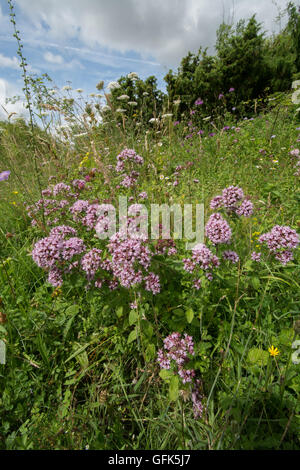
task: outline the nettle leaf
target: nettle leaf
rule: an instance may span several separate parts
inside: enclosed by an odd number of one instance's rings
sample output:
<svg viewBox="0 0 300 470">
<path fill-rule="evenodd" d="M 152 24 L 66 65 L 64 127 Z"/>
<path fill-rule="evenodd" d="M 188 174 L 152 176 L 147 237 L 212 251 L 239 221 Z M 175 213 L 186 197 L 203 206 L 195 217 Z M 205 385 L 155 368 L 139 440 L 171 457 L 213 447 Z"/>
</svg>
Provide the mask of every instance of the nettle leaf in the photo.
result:
<svg viewBox="0 0 300 470">
<path fill-rule="evenodd" d="M 258 348 L 251 348 L 248 353 L 248 360 L 251 364 L 256 365 L 264 366 L 267 365 L 268 360 L 269 356 L 268 352 L 260 349 Z"/>
</svg>

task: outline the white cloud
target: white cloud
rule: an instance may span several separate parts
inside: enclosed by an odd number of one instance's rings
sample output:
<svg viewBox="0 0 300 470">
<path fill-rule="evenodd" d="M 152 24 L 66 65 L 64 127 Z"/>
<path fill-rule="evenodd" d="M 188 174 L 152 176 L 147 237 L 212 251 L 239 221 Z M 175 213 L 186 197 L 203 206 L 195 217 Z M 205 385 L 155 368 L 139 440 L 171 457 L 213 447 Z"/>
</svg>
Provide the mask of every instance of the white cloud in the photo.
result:
<svg viewBox="0 0 300 470">
<path fill-rule="evenodd" d="M 24 107 L 24 102 L 21 100 L 19 100 L 15 103 L 6 103 L 6 98 L 11 98 L 15 96 L 19 96 L 21 93 L 19 89 L 14 85 L 6 80 L 0 77 L 0 119 L 7 119 L 11 113 L 16 113 L 14 117 L 26 116 L 28 114 Z"/>
<path fill-rule="evenodd" d="M 49 62 L 53 64 L 63 64 L 64 62 L 64 60 L 62 56 L 61 55 L 57 55 L 50 52 L 46 52 L 44 55 L 44 59 L 48 62 Z"/>
<path fill-rule="evenodd" d="M 234 21 L 243 18 L 248 18 L 256 12 L 259 21 L 264 21 L 265 29 L 271 31 L 274 27 L 273 21 L 277 14 L 277 10 L 272 0 L 235 0 L 125 0 L 85 0 L 84 4 L 81 0 L 30 0 L 30 11 L 28 7 L 28 0 L 15 0 L 27 17 L 33 28 L 32 37 L 37 38 L 46 33 L 42 25 L 47 25 L 47 39 L 65 44 L 75 40 L 84 45 L 96 49 L 102 47 L 122 52 L 135 51 L 141 54 L 144 59 L 154 58 L 164 65 L 169 66 L 177 65 L 181 59 L 189 50 L 195 52 L 201 47 L 213 46 L 215 42 L 215 32 L 222 20 L 234 17 Z M 277 0 L 277 4 L 282 7 L 286 5 L 286 0 Z"/>
<path fill-rule="evenodd" d="M 10 68 L 15 69 L 19 69 L 20 66 L 17 57 L 12 57 L 12 58 L 4 56 L 1 52 L 0 55 L 0 67 Z"/>
</svg>

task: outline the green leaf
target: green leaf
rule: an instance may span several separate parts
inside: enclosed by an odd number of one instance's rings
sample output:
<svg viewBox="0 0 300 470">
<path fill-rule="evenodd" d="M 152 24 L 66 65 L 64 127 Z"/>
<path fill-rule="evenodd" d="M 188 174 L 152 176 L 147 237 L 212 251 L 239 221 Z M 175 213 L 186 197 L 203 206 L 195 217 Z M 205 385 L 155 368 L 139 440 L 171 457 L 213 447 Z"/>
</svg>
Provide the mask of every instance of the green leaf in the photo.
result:
<svg viewBox="0 0 300 470">
<path fill-rule="evenodd" d="M 186 312 L 186 316 L 188 323 L 191 323 L 193 320 L 194 316 L 194 312 L 190 307 Z"/>
<path fill-rule="evenodd" d="M 173 375 L 170 380 L 169 389 L 169 397 L 170 401 L 176 401 L 179 395 L 179 377 L 174 375 Z"/>
<path fill-rule="evenodd" d="M 141 329 L 144 334 L 150 339 L 153 335 L 153 328 L 150 322 L 146 320 L 141 320 Z"/>
<path fill-rule="evenodd" d="M 253 277 L 251 280 L 253 286 L 255 290 L 258 290 L 260 286 L 260 279 L 257 277 Z"/>
<path fill-rule="evenodd" d="M 150 361 L 149 362 L 154 359 L 156 350 L 155 345 L 151 343 L 150 342 L 147 346 L 145 354 L 145 357 L 146 361 Z"/>
<path fill-rule="evenodd" d="M 173 372 L 167 369 L 163 369 L 159 372 L 159 376 L 163 379 L 161 380 L 168 381 L 169 381 L 172 376 L 173 376 Z"/>
<path fill-rule="evenodd" d="M 132 331 L 131 332 L 128 337 L 127 343 L 129 344 L 136 340 L 137 338 L 137 330 L 136 328 Z"/>
<path fill-rule="evenodd" d="M 116 314 L 118 318 L 121 318 L 123 314 L 123 306 L 119 306 L 116 311 Z"/>
<path fill-rule="evenodd" d="M 76 315 L 80 310 L 79 306 L 77 305 L 72 305 L 66 309 L 65 314 L 68 315 Z"/>
<path fill-rule="evenodd" d="M 260 349 L 258 348 L 251 348 L 248 353 L 248 360 L 251 364 L 256 365 L 264 366 L 267 365 L 268 360 L 269 356 L 268 352 Z"/>
<path fill-rule="evenodd" d="M 129 324 L 130 326 L 136 324 L 138 320 L 138 314 L 137 310 L 133 309 L 135 310 L 131 310 L 129 314 Z"/>
</svg>

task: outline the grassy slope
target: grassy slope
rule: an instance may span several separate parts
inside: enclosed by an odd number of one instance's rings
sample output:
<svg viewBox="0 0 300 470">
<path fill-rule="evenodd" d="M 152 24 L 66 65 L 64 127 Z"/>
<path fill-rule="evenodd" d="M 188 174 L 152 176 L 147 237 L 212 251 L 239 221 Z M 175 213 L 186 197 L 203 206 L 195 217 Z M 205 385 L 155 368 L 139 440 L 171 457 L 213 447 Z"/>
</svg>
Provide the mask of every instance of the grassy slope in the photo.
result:
<svg viewBox="0 0 300 470">
<path fill-rule="evenodd" d="M 232 276 L 221 278 L 200 298 L 167 269 L 163 292 L 156 298 L 145 299 L 144 311 L 154 326 L 153 345 L 160 347 L 162 338 L 182 324 L 176 322 L 188 306 L 201 313 L 195 324 L 185 326 L 184 331 L 192 332 L 197 341 L 200 358 L 199 372 L 203 381 L 204 402 L 210 396 L 209 409 L 202 420 L 194 420 L 189 403 L 179 400 L 169 403 L 167 387 L 159 377 L 155 357 L 137 343 L 126 344 L 131 328 L 127 321 L 129 298 L 123 296 L 110 299 L 98 294 L 87 293 L 79 286 L 68 284 L 56 292 L 45 281 L 45 275 L 33 262 L 30 253 L 34 242 L 43 235 L 38 229 L 32 229 L 24 211 L 24 201 L 37 200 L 39 192 L 31 150 L 21 125 L 9 127 L 1 134 L 0 169 L 11 169 L 12 174 L 8 181 L 0 183 L 0 241 L 1 255 L 0 282 L 1 311 L 7 315 L 7 322 L 0 325 L 0 334 L 8 343 L 7 364 L 0 367 L 1 448 L 57 448 L 138 449 L 299 448 L 298 419 L 299 367 L 290 363 L 291 343 L 294 338 L 292 328 L 299 311 L 299 265 L 296 261 L 285 267 L 232 269 Z M 267 232 L 276 224 L 299 227 L 299 180 L 295 175 L 295 158 L 288 153 L 297 143 L 298 132 L 288 109 L 283 108 L 278 117 L 275 112 L 238 124 L 240 129 L 219 133 L 215 136 L 182 140 L 175 133 L 145 143 L 144 136 L 137 140 L 128 134 L 122 140 L 93 136 L 105 164 L 114 164 L 116 156 L 125 144 L 136 149 L 147 161 L 139 190 L 147 191 L 152 203 L 205 201 L 206 220 L 210 213 L 209 200 L 231 184 L 240 186 L 255 204 L 255 215 L 236 225 L 234 248 L 246 262 L 256 242 L 252 232 Z M 91 151 L 88 139 L 83 139 L 73 151 L 39 142 L 42 186 L 46 187 L 49 174 L 61 173 L 65 182 L 73 175 L 86 151 Z M 247 362 L 250 348 L 258 347 L 266 351 L 271 343 L 282 351 L 278 361 L 280 372 L 271 361 L 261 366 Z M 100 199 L 110 197 L 114 181 L 105 187 L 101 178 L 94 185 L 94 192 Z M 194 163 L 179 179 L 179 186 L 169 185 L 176 165 Z M 223 362 L 222 358 L 229 340 L 231 345 Z M 121 303 L 123 307 L 123 317 L 117 309 Z M 171 179 L 161 181 L 160 174 Z"/>
</svg>

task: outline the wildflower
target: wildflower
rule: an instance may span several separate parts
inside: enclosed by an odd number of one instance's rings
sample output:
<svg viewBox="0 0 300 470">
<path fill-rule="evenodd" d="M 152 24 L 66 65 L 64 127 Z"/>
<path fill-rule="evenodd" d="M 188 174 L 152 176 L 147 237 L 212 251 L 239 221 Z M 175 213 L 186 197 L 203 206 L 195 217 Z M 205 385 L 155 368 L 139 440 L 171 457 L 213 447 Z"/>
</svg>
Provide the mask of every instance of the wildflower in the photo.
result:
<svg viewBox="0 0 300 470">
<path fill-rule="evenodd" d="M 0 175 L 0 181 L 3 181 L 8 180 L 9 177 L 11 172 L 8 170 L 1 172 Z"/>
<path fill-rule="evenodd" d="M 118 82 L 114 81 L 110 82 L 107 86 L 107 88 L 110 90 L 118 89 L 121 88 L 120 84 Z"/>
<path fill-rule="evenodd" d="M 218 213 L 213 213 L 210 217 L 207 223 L 205 228 L 205 232 L 207 236 L 213 244 L 229 243 L 231 238 L 232 233 L 230 228 L 226 220 Z"/>
<path fill-rule="evenodd" d="M 153 294 L 154 295 L 160 292 L 160 286 L 159 277 L 153 273 L 151 272 L 145 279 L 145 288 L 147 291 L 151 291 Z"/>
<path fill-rule="evenodd" d="M 270 354 L 272 357 L 276 357 L 280 353 L 277 347 L 275 348 L 274 348 L 273 344 L 269 349 L 268 347 L 268 350 Z"/>
<path fill-rule="evenodd" d="M 134 106 L 132 107 L 137 106 L 138 103 L 134 101 L 130 101 L 129 103 L 128 101 L 128 105 L 132 106 Z"/>
<path fill-rule="evenodd" d="M 235 264 L 239 261 L 239 257 L 237 253 L 233 251 L 229 250 L 225 251 L 224 251 L 222 255 L 225 260 L 229 260 L 230 261 L 234 264 Z"/>
<path fill-rule="evenodd" d="M 235 91 L 235 90 L 232 86 L 229 90 L 230 93 Z"/>
<path fill-rule="evenodd" d="M 129 96 L 124 94 L 118 97 L 116 98 L 119 100 L 129 100 Z"/>
<path fill-rule="evenodd" d="M 75 90 L 76 92 L 81 93 L 83 92 L 83 89 L 79 88 Z"/>
<path fill-rule="evenodd" d="M 293 259 L 293 254 L 291 250 L 296 249 L 299 244 L 299 237 L 296 231 L 292 229 L 288 226 L 283 226 L 275 225 L 271 231 L 267 233 L 260 236 L 258 240 L 260 244 L 266 243 L 270 251 L 275 257 L 279 261 L 284 265 Z"/>
<path fill-rule="evenodd" d="M 94 248 L 91 250 L 82 257 L 81 262 L 82 269 L 86 272 L 88 280 L 89 280 L 93 279 L 95 275 L 101 264 L 101 256 L 102 250 Z"/>
<path fill-rule="evenodd" d="M 134 72 L 129 73 L 127 76 L 129 79 L 135 80 L 138 79 L 138 74 Z"/>
<path fill-rule="evenodd" d="M 148 198 L 148 196 L 146 192 L 143 192 L 141 193 L 137 196 L 141 199 L 143 199 L 143 200 Z"/>
<path fill-rule="evenodd" d="M 224 96 L 221 92 L 218 97 L 218 98 L 220 101 L 223 97 L 224 99 Z"/>
<path fill-rule="evenodd" d="M 236 210 L 236 214 L 240 216 L 249 217 L 253 214 L 253 204 L 250 200 L 246 199 L 242 202 L 242 203 L 240 207 Z"/>
<path fill-rule="evenodd" d="M 200 98 L 199 98 L 195 101 L 195 105 L 198 106 L 202 105 L 204 103 L 202 99 Z"/>
<path fill-rule="evenodd" d="M 203 406 L 202 401 L 203 397 L 200 393 L 199 391 L 200 381 L 197 379 L 194 386 L 192 390 L 191 399 L 192 399 L 194 416 L 195 419 L 200 418 L 202 417 L 203 411 Z"/>
<path fill-rule="evenodd" d="M 222 193 L 222 198 L 223 204 L 226 208 L 230 210 L 234 210 L 236 207 L 236 203 L 242 199 L 243 199 L 244 195 L 243 191 L 241 188 L 234 186 L 230 186 L 226 188 L 225 188 Z"/>
</svg>

